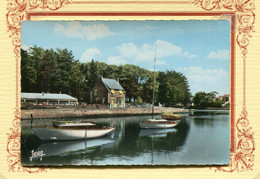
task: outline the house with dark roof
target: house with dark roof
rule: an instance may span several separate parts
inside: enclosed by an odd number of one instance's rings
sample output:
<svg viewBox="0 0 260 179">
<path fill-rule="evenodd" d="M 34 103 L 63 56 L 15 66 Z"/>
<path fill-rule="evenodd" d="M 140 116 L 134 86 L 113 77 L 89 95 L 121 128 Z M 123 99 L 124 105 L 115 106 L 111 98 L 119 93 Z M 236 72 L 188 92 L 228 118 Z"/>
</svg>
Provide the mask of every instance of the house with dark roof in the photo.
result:
<svg viewBox="0 0 260 179">
<path fill-rule="evenodd" d="M 77 98 L 75 98 L 69 95 L 65 94 L 44 93 L 30 93 L 22 92 L 21 95 L 21 103 L 29 103 L 39 105 L 77 105 L 78 103 L 78 102 Z"/>
<path fill-rule="evenodd" d="M 120 86 L 119 80 L 107 78 L 103 78 L 102 76 L 99 76 L 96 83 L 92 89 L 92 90 L 90 93 L 90 103 L 95 104 L 100 104 L 107 105 L 111 108 L 121 108 L 125 107 L 125 91 L 121 85 Z"/>
</svg>

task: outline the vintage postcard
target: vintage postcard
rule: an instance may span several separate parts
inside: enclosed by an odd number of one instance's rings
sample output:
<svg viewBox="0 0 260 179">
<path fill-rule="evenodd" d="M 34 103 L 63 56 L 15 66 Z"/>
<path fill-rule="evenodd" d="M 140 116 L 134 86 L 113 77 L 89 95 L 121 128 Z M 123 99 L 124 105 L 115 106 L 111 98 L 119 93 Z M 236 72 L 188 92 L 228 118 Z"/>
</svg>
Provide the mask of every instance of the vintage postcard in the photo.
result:
<svg viewBox="0 0 260 179">
<path fill-rule="evenodd" d="M 56 0 L 50 1 L 34 0 L 0 2 L 2 18 L 1 24 L 1 101 L 0 105 L 2 121 L 1 130 L 1 162 L 0 178 L 41 178 L 50 176 L 60 178 L 84 177 L 93 178 L 107 177 L 120 179 L 123 175 L 127 178 L 196 178 L 200 177 L 239 178 L 259 178 L 259 155 L 258 144 L 259 138 L 257 123 L 257 106 L 259 86 L 256 80 L 259 54 L 257 49 L 259 33 L 257 10 L 258 3 L 254 1 L 182 0 L 156 1 L 124 1 Z"/>
<path fill-rule="evenodd" d="M 39 165 L 218 165 L 228 165 L 230 153 L 230 68 L 231 60 L 230 35 L 231 25 L 228 19 L 218 20 L 190 20 L 114 21 L 28 21 L 22 22 L 21 29 L 21 144 L 21 164 L 30 166 Z"/>
<path fill-rule="evenodd" d="M 229 165 L 230 127 L 230 20 L 221 20 L 122 21 L 28 21 L 22 22 L 21 37 L 21 140 L 21 164 L 26 165 L 176 165 Z"/>
</svg>

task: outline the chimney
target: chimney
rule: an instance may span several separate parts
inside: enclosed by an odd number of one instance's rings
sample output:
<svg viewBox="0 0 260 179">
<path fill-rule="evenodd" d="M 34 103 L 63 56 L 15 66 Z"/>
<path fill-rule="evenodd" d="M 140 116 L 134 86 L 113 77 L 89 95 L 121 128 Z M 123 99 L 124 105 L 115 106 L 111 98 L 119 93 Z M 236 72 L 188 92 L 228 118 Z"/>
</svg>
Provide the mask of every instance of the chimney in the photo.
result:
<svg viewBox="0 0 260 179">
<path fill-rule="evenodd" d="M 119 84 L 119 78 L 118 78 L 116 80 Z"/>
</svg>

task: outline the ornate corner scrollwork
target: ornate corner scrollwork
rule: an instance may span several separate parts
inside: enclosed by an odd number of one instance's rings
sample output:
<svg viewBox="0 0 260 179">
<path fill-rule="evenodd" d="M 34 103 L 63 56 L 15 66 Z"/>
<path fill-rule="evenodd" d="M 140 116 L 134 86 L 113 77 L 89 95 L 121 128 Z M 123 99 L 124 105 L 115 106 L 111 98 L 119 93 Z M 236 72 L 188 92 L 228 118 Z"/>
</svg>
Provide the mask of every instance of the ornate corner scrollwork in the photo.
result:
<svg viewBox="0 0 260 179">
<path fill-rule="evenodd" d="M 191 0 L 191 3 L 207 11 L 216 10 L 227 10 L 232 11 L 236 13 L 238 23 L 237 32 L 238 32 L 236 40 L 238 45 L 240 48 L 242 55 L 245 56 L 248 52 L 247 48 L 249 44 L 249 40 L 252 36 L 252 32 L 254 32 L 255 14 L 254 12 L 255 8 L 255 4 L 254 0 Z"/>
<path fill-rule="evenodd" d="M 14 47 L 14 52 L 16 56 L 16 58 L 19 58 L 21 41 L 20 42 L 21 22 L 23 20 L 25 20 L 27 12 L 31 10 L 39 8 L 39 9 L 46 10 L 50 10 L 54 11 L 59 9 L 66 5 L 70 4 L 72 0 L 7 0 L 7 12 L 6 17 L 7 27 L 7 31 L 12 39 L 12 42 L 15 48 Z"/>
</svg>

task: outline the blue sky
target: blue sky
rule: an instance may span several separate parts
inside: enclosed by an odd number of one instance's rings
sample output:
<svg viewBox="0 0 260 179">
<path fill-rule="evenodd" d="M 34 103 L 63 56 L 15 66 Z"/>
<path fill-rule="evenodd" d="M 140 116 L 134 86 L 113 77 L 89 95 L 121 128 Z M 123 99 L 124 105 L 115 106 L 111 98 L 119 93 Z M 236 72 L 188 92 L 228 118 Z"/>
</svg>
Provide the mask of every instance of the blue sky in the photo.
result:
<svg viewBox="0 0 260 179">
<path fill-rule="evenodd" d="M 156 53 L 156 70 L 162 71 L 169 70 L 174 70 L 183 73 L 188 79 L 192 94 L 201 91 L 209 92 L 216 91 L 221 95 L 230 93 L 230 22 L 227 20 L 170 20 L 168 21 L 26 21 L 22 22 L 21 39 L 22 43 L 21 48 L 26 49 L 34 45 L 47 49 L 51 48 L 55 49 L 58 48 L 62 49 L 66 48 L 72 51 L 75 59 L 83 63 L 89 62 L 92 59 L 110 64 L 120 65 L 123 64 L 133 64 L 149 70 L 153 70 L 153 63 L 156 43 L 157 48 Z"/>
</svg>

